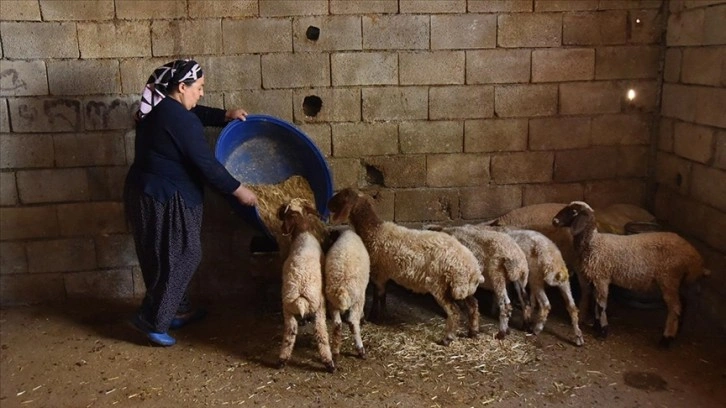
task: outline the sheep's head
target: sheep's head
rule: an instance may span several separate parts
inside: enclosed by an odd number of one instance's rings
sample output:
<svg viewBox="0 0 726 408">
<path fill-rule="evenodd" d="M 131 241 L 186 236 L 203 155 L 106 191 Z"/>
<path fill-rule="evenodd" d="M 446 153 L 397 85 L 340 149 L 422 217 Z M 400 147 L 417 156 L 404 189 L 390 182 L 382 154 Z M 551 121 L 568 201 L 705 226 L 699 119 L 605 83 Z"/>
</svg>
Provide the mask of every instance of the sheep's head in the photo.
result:
<svg viewBox="0 0 726 408">
<path fill-rule="evenodd" d="M 286 235 L 290 235 L 296 229 L 299 231 L 306 231 L 310 230 L 311 226 L 307 216 L 312 215 L 319 218 L 319 213 L 307 199 L 296 199 L 289 200 L 289 203 L 282 204 L 278 210 L 278 217 L 282 222 L 281 231 Z"/>
<path fill-rule="evenodd" d="M 331 221 L 334 223 L 340 223 L 348 219 L 350 212 L 358 199 L 360 194 L 351 188 L 346 188 L 335 194 L 328 202 L 328 209 L 331 214 Z"/>
<path fill-rule="evenodd" d="M 553 226 L 558 227 L 571 227 L 573 235 L 576 235 L 583 231 L 586 226 L 594 219 L 594 210 L 587 203 L 580 201 L 573 201 L 568 205 L 556 214 L 552 221 Z"/>
</svg>

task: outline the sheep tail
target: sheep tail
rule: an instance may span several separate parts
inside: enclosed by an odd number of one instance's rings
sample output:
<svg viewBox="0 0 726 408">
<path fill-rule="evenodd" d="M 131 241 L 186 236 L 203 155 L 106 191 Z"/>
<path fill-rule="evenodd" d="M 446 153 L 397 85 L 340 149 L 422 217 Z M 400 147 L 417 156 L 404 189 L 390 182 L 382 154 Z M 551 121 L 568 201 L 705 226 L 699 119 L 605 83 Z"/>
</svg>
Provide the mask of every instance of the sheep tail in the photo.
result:
<svg viewBox="0 0 726 408">
<path fill-rule="evenodd" d="M 311 311 L 309 302 L 304 297 L 299 297 L 293 301 L 290 307 L 290 312 L 295 315 L 304 318 Z"/>
<path fill-rule="evenodd" d="M 351 308 L 353 303 L 350 295 L 348 291 L 344 288 L 338 288 L 334 293 L 332 297 L 335 301 L 335 305 L 337 309 L 343 311 L 347 310 Z"/>
</svg>

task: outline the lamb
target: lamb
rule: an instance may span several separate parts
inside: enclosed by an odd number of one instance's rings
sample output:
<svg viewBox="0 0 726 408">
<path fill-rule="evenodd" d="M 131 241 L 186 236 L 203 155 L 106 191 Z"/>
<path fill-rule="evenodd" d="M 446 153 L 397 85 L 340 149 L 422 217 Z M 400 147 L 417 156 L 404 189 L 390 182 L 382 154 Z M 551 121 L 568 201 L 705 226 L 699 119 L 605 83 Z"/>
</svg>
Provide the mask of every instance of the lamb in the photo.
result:
<svg viewBox="0 0 726 408">
<path fill-rule="evenodd" d="M 334 324 L 332 335 L 332 350 L 334 361 L 339 357 L 342 340 L 342 323 L 341 314 L 347 312 L 347 321 L 354 338 L 356 349 L 360 358 L 364 359 L 366 355 L 361 336 L 361 330 L 360 325 L 363 315 L 366 296 L 366 289 L 369 282 L 370 266 L 370 261 L 368 253 L 360 237 L 350 229 L 341 231 L 334 231 L 330 234 L 334 242 L 326 254 L 325 263 L 325 296 L 328 303 L 328 309 L 332 316 Z"/>
<path fill-rule="evenodd" d="M 480 264 L 485 283 L 479 286 L 494 293 L 499 309 L 499 330 L 495 337 L 502 340 L 509 331 L 508 323 L 512 313 L 512 307 L 507 291 L 507 282 L 513 282 L 523 310 L 525 325 L 531 320 L 531 311 L 525 290 L 529 273 L 525 254 L 513 239 L 505 233 L 477 228 L 471 225 L 448 227 L 429 226 L 425 228 L 433 230 L 439 230 L 454 237 L 471 251 L 476 257 Z"/>
<path fill-rule="evenodd" d="M 537 306 L 539 313 L 532 329 L 535 334 L 539 334 L 543 329 L 551 308 L 550 304 L 545 292 L 545 284 L 558 287 L 566 304 L 575 336 L 574 342 L 577 346 L 581 346 L 585 343 L 578 323 L 579 317 L 578 309 L 573 298 L 569 280 L 568 270 L 560 251 L 552 241 L 537 231 L 517 229 L 509 227 L 478 226 L 479 228 L 494 229 L 505 233 L 512 238 L 525 253 L 529 271 L 528 286 L 531 304 Z"/>
<path fill-rule="evenodd" d="M 292 353 L 298 330 L 298 318 L 304 319 L 313 314 L 315 321 L 315 336 L 322 361 L 329 372 L 334 372 L 335 368 L 329 343 L 326 322 L 325 300 L 323 290 L 322 266 L 324 262 L 324 255 L 319 241 L 313 234 L 308 215 L 314 215 L 318 213 L 309 201 L 295 199 L 280 207 L 277 214 L 282 223 L 281 229 L 283 233 L 291 236 L 289 251 L 282 268 L 282 305 L 284 320 L 284 331 L 279 360 L 279 368 L 284 367 Z"/>
<path fill-rule="evenodd" d="M 478 286 L 484 280 L 477 260 L 470 250 L 461 244 L 454 238 L 444 233 L 411 229 L 386 221 L 382 221 L 375 212 L 368 197 L 350 188 L 346 188 L 336 194 L 330 199 L 328 207 L 334 222 L 349 220 L 356 233 L 360 236 L 370 256 L 371 268 L 371 279 L 376 287 L 372 315 L 383 312 L 386 284 L 389 279 L 416 293 L 430 293 L 447 314 L 445 335 L 440 343 L 447 346 L 454 340 L 459 320 L 459 313 L 455 301 L 463 301 L 466 307 L 468 320 L 468 335 L 474 338 L 479 332 L 479 318 L 478 303 L 474 295 Z"/>
<path fill-rule="evenodd" d="M 661 342 L 662 346 L 668 347 L 677 334 L 681 312 L 681 304 L 679 290 L 682 283 L 691 283 L 703 275 L 710 274 L 703 267 L 703 258 L 693 246 L 677 234 L 668 232 L 655 232 L 632 235 L 622 235 L 598 233 L 594 211 L 586 202 L 574 201 L 557 213 L 552 222 L 555 227 L 567 227 L 571 230 L 574 240 L 574 246 L 579 258 L 581 275 L 594 285 L 596 297 L 595 329 L 599 336 L 606 337 L 608 326 L 606 313 L 609 287 L 610 283 L 641 293 L 658 287 L 661 291 L 668 313 Z M 584 285 L 580 305 L 580 312 L 585 314 L 590 295 L 590 285 Z"/>
</svg>

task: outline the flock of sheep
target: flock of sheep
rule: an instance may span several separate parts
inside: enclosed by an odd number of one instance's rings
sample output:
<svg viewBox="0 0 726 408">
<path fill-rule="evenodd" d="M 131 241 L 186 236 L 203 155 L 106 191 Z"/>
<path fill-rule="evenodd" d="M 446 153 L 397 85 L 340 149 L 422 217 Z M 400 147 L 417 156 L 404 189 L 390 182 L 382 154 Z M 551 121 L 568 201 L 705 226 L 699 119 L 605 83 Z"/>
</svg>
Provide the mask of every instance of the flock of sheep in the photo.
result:
<svg viewBox="0 0 726 408">
<path fill-rule="evenodd" d="M 557 287 L 563 296 L 571 321 L 575 344 L 581 346 L 585 342 L 579 324 L 588 315 L 593 286 L 595 293 L 595 329 L 599 336 L 606 337 L 608 324 L 606 315 L 608 290 L 611 283 L 636 292 L 645 292 L 658 287 L 669 310 L 661 343 L 667 346 L 677 333 L 682 308 L 679 291 L 683 283 L 689 283 L 709 272 L 704 269 L 702 257 L 686 240 L 671 232 L 654 232 L 632 235 L 619 235 L 598 232 L 593 208 L 583 202 L 576 201 L 566 205 L 549 204 L 516 210 L 492 222 L 457 226 L 428 225 L 420 229 L 409 228 L 378 218 L 369 196 L 352 189 L 344 189 L 333 196 L 328 203 L 332 223 L 348 222 L 353 229 L 332 229 L 329 239 L 319 239 L 314 233 L 322 222 L 313 205 L 305 199 L 294 199 L 280 207 L 277 215 L 289 245 L 283 266 L 282 298 L 284 329 L 279 365 L 283 367 L 291 356 L 298 328 L 298 319 L 314 317 L 316 341 L 323 364 L 332 373 L 340 352 L 344 319 L 351 329 L 359 357 L 366 358 L 360 328 L 369 281 L 375 286 L 369 318 L 378 320 L 385 312 L 386 283 L 390 280 L 416 293 L 431 294 L 448 316 L 441 345 L 447 345 L 456 338 L 461 310 L 465 313 L 469 338 L 479 334 L 479 309 L 475 293 L 480 287 L 493 292 L 499 311 L 499 329 L 495 337 L 502 339 L 508 333 L 512 307 L 507 287 L 513 287 L 521 306 L 525 324 L 535 335 L 542 331 L 551 308 L 544 287 Z M 582 291 L 579 307 L 575 304 L 570 287 L 568 268 L 576 274 Z M 332 341 L 327 335 L 326 310 L 333 320 Z"/>
</svg>

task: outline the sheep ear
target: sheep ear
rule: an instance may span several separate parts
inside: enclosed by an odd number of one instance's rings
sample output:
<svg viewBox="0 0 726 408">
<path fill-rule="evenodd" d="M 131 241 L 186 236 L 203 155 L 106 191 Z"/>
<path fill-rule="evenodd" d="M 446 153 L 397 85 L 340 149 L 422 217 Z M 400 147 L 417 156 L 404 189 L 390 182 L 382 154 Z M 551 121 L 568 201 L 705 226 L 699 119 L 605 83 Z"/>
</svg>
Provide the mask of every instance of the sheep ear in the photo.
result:
<svg viewBox="0 0 726 408">
<path fill-rule="evenodd" d="M 284 220 L 285 217 L 285 213 L 288 207 L 286 204 L 282 204 L 278 209 L 277 214 L 278 219 L 283 220 Z"/>
<path fill-rule="evenodd" d="M 320 214 L 318 213 L 316 209 L 306 204 L 303 208 L 304 212 L 308 215 L 313 215 L 319 218 L 320 218 Z"/>
<path fill-rule="evenodd" d="M 586 214 L 579 213 L 574 219 L 571 224 L 572 234 L 577 235 L 584 231 L 588 224 L 588 218 Z"/>
</svg>

